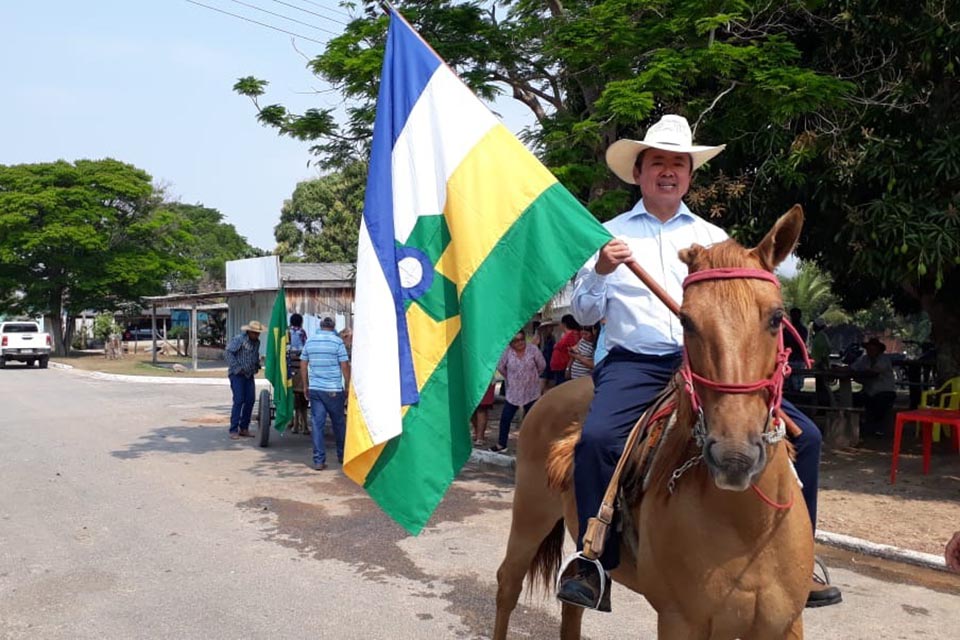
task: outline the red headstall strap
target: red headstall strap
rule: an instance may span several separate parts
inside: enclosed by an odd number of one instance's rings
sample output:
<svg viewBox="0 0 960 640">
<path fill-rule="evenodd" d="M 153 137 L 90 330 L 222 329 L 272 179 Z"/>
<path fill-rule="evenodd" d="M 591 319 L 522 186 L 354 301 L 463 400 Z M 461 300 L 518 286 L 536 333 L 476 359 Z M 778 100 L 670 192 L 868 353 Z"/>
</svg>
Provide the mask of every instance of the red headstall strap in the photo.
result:
<svg viewBox="0 0 960 640">
<path fill-rule="evenodd" d="M 796 329 L 784 318 L 778 336 L 778 349 L 774 370 L 769 378 L 749 383 L 728 383 L 713 381 L 692 371 L 690 365 L 686 345 L 683 351 L 683 362 L 680 370 L 695 413 L 701 414 L 702 404 L 697 393 L 695 383 L 704 387 L 721 393 L 744 394 L 768 390 L 768 405 L 771 421 L 776 420 L 780 424 L 772 425 L 775 431 L 765 433 L 767 442 L 773 442 L 782 438 L 784 426 L 780 408 L 782 400 L 784 379 L 790 375 L 791 369 L 788 363 L 791 350 L 784 346 L 783 327 L 788 329 L 801 347 L 806 367 L 811 365 L 803 341 L 799 336 Z M 691 284 L 706 281 L 726 279 L 755 279 L 769 282 L 780 288 L 779 280 L 770 272 L 759 269 L 737 268 L 718 268 L 695 272 L 687 276 L 683 283 L 684 290 Z"/>
</svg>

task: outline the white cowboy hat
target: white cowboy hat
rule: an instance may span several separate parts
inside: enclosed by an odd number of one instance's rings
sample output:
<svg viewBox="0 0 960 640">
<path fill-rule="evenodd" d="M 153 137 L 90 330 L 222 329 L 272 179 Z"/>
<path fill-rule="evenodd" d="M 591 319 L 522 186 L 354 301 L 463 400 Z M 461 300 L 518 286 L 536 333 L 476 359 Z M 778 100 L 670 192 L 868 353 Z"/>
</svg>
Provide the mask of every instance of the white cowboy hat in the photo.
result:
<svg viewBox="0 0 960 640">
<path fill-rule="evenodd" d="M 693 171 L 722 151 L 726 145 L 712 146 L 693 145 L 691 129 L 686 119 L 678 115 L 665 115 L 647 130 L 643 141 L 621 139 L 612 144 L 606 151 L 606 161 L 611 170 L 622 180 L 630 184 L 636 184 L 633 174 L 634 167 L 638 154 L 645 149 L 653 148 L 666 151 L 691 154 Z"/>
<path fill-rule="evenodd" d="M 258 333 L 262 333 L 267 329 L 264 325 L 258 321 L 254 320 L 245 325 L 241 326 L 241 331 L 249 331 Z"/>
</svg>

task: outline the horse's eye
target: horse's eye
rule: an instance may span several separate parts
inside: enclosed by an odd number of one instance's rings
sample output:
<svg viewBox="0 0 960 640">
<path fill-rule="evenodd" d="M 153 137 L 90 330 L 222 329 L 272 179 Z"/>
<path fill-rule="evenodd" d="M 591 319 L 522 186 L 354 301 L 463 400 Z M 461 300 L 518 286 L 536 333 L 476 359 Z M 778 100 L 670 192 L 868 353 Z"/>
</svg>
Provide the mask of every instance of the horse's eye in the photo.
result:
<svg viewBox="0 0 960 640">
<path fill-rule="evenodd" d="M 773 329 L 779 329 L 783 322 L 784 318 L 784 312 L 781 310 L 777 310 L 772 314 L 770 321 L 770 327 Z"/>
</svg>

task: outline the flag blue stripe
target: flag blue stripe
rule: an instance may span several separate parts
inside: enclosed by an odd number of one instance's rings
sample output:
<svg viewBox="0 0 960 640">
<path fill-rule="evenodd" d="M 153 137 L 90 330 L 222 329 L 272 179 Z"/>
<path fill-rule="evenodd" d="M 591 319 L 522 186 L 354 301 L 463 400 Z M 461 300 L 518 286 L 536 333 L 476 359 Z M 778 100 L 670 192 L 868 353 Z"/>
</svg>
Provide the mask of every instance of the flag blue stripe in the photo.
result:
<svg viewBox="0 0 960 640">
<path fill-rule="evenodd" d="M 415 404 L 419 399 L 397 263 L 393 206 L 392 147 L 401 133 L 410 113 L 441 61 L 410 28 L 403 19 L 391 12 L 385 54 L 378 99 L 364 209 L 364 221 L 380 265 L 394 299 L 399 348 L 401 402 L 405 405 Z"/>
</svg>

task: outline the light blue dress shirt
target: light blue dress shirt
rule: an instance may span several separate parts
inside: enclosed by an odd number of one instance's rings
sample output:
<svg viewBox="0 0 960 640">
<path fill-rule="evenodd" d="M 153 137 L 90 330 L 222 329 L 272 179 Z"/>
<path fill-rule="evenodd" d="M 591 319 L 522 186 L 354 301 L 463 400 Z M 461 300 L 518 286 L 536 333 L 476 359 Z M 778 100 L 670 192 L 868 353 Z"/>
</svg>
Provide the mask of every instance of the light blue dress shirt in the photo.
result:
<svg viewBox="0 0 960 640">
<path fill-rule="evenodd" d="M 616 347 L 648 355 L 665 355 L 674 353 L 682 349 L 683 339 L 679 321 L 655 295 L 624 265 L 619 265 L 612 273 L 605 276 L 596 273 L 594 268 L 599 254 L 595 254 L 577 274 L 571 305 L 574 317 L 583 325 L 593 324 L 606 317 L 603 334 L 607 351 Z M 677 213 L 665 223 L 646 211 L 642 199 L 633 208 L 604 224 L 613 236 L 624 240 L 630 247 L 634 260 L 678 302 L 682 299 L 682 282 L 687 274 L 687 266 L 678 258 L 678 252 L 696 243 L 706 247 L 729 238 L 723 230 L 695 215 L 682 202 Z"/>
</svg>

